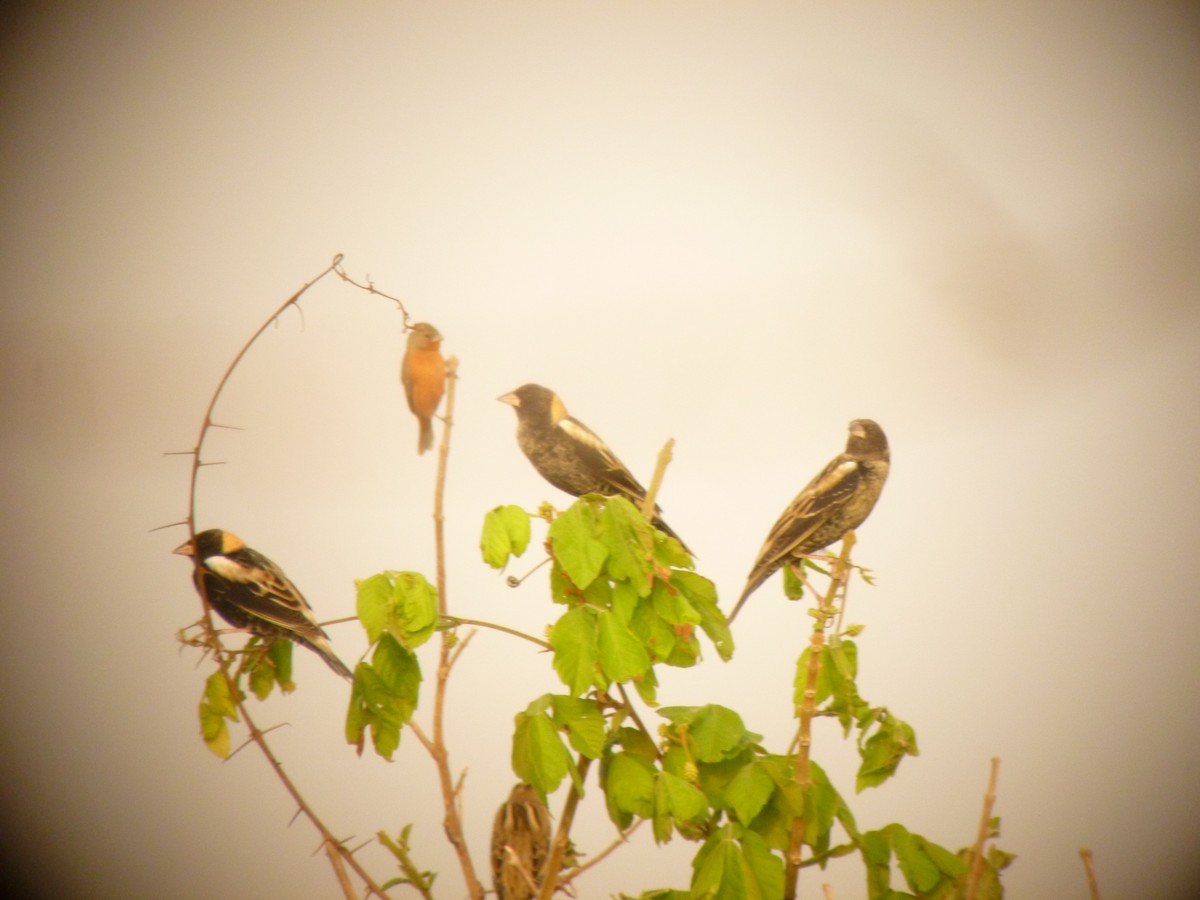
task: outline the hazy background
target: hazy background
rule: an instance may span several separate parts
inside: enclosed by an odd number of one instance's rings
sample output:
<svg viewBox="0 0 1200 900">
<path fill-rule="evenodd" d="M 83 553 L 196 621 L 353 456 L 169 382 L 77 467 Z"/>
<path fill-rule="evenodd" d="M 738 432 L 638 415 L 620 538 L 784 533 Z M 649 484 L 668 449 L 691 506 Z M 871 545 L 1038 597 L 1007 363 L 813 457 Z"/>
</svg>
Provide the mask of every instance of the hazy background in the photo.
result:
<svg viewBox="0 0 1200 900">
<path fill-rule="evenodd" d="M 185 560 L 173 556 L 187 502 L 188 458 L 210 393 L 236 351 L 272 310 L 342 251 L 349 271 L 405 298 L 414 317 L 435 322 L 462 366 L 447 502 L 451 608 L 539 632 L 553 616 L 540 574 L 514 592 L 477 557 L 480 519 L 493 504 L 568 500 L 539 479 L 515 447 L 513 412 L 493 398 L 529 380 L 549 385 L 645 480 L 666 437 L 678 445 L 660 500 L 729 607 L 769 526 L 799 488 L 842 446 L 850 418 L 875 417 L 892 439 L 894 472 L 857 552 L 879 583 L 853 589 L 849 618 L 863 623 L 861 692 L 914 724 L 922 751 L 886 786 L 850 800 L 864 829 L 898 821 L 954 849 L 973 840 L 991 756 L 1003 758 L 997 805 L 1012 897 L 1086 897 L 1078 847 L 1093 847 L 1105 897 L 1181 897 L 1197 883 L 1198 628 L 1195 576 L 1200 426 L 1200 24 L 1194 4 L 897 4 L 469 3 L 31 5 L 5 13 L 0 81 L 4 650 L 0 653 L 4 843 L 30 894 L 106 897 L 332 897 L 338 892 L 315 837 L 255 751 L 221 764 L 200 741 L 195 709 L 209 667 L 173 638 L 200 610 Z M 326 619 L 353 612 L 353 580 L 389 567 L 433 571 L 431 504 L 435 458 L 415 456 L 416 431 L 397 380 L 402 320 L 391 304 L 326 278 L 254 348 L 216 413 L 244 430 L 214 433 L 199 495 L 199 525 L 228 527 L 280 562 Z M 413 821 L 417 862 L 440 871 L 439 896 L 463 894 L 443 833 L 432 766 L 409 735 L 393 763 L 355 755 L 341 737 L 346 689 L 313 655 L 297 650 L 298 693 L 255 708 L 286 768 L 338 833 L 367 838 Z M 506 752 L 514 713 L 558 684 L 546 657 L 498 633 L 479 633 L 452 679 L 448 736 L 455 770 L 465 768 L 468 833 L 483 871 L 492 814 L 512 783 Z M 728 703 L 779 750 L 793 731 L 787 684 L 809 620 L 772 579 L 737 621 L 735 660 L 661 675 L 664 704 Z M 688 883 L 691 847 L 678 840 L 659 855 L 645 833 L 578 886 L 582 898 Z M 803 896 L 863 896 L 860 864 L 802 876 Z M 850 796 L 856 753 L 828 731 L 814 751 Z M 597 853 L 613 836 L 596 794 L 576 834 L 581 850 Z M 337 626 L 333 642 L 352 663 L 365 645 L 357 625 Z M 373 847 L 361 855 L 381 881 L 394 871 Z"/>
</svg>

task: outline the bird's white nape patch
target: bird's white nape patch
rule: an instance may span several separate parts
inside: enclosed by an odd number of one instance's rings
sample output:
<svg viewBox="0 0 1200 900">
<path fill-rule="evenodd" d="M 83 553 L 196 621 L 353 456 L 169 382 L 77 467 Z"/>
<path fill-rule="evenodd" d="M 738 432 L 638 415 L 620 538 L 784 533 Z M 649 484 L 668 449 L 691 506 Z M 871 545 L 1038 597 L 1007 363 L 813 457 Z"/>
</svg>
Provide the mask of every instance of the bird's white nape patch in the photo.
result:
<svg viewBox="0 0 1200 900">
<path fill-rule="evenodd" d="M 259 573 L 257 569 L 243 565 L 225 556 L 215 555 L 204 560 L 204 566 L 216 574 L 229 581 L 240 582 L 249 582 L 254 580 Z"/>
<path fill-rule="evenodd" d="M 596 434 L 576 420 L 568 417 L 556 422 L 557 426 L 576 440 L 606 455 L 611 453 L 606 444 Z"/>
</svg>

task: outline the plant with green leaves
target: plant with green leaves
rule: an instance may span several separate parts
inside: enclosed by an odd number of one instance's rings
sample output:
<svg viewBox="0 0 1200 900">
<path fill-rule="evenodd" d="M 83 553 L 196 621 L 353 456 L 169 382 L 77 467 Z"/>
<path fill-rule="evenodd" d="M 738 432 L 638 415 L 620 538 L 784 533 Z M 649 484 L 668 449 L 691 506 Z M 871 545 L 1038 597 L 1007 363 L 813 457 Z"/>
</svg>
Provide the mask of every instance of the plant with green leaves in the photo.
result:
<svg viewBox="0 0 1200 900">
<path fill-rule="evenodd" d="M 513 698 L 512 772 L 545 805 L 566 786 L 545 850 L 504 889 L 548 900 L 606 858 L 645 822 L 659 844 L 678 839 L 696 844 L 688 885 L 641 892 L 641 898 L 797 898 L 801 871 L 857 857 L 869 898 L 993 898 L 1001 896 L 1000 874 L 1013 857 L 988 844 L 999 832 L 990 808 L 995 795 L 996 763 L 974 845 L 953 852 L 896 822 L 863 832 L 844 795 L 813 757 L 813 720 L 834 718 L 859 757 L 854 793 L 882 786 L 918 748 L 914 729 L 885 706 L 871 704 L 857 692 L 859 626 L 842 624 L 848 587 L 856 575 L 869 582 L 869 573 L 851 563 L 854 533 L 846 534 L 838 554 L 783 567 L 785 594 L 811 602 L 809 640 L 798 651 L 791 701 L 798 727 L 789 747 L 769 749 L 736 711 L 719 705 L 659 706 L 658 666 L 720 665 L 734 654 L 734 643 L 713 583 L 699 573 L 679 541 L 651 525 L 654 497 L 670 454 L 668 444 L 641 509 L 624 498 L 587 494 L 561 512 L 545 504 L 534 514 L 514 505 L 497 506 L 484 517 L 480 548 L 484 563 L 498 570 L 530 551 L 536 527 L 548 562 L 548 595 L 556 614 L 543 640 L 505 625 L 456 617 L 448 607 L 442 504 L 452 428 L 457 361 L 450 357 L 435 497 L 436 570 L 432 579 L 416 571 L 387 570 L 358 580 L 356 613 L 370 646 L 356 667 L 344 726 L 347 743 L 391 761 L 407 729 L 429 753 L 441 785 L 445 834 L 454 848 L 470 898 L 487 894 L 461 821 L 461 783 L 453 778 L 445 739 L 446 685 L 473 632 L 464 626 L 492 628 L 547 650 L 546 690 L 533 698 Z M 207 679 L 199 709 L 205 743 L 222 758 L 231 753 L 230 723 L 242 723 L 306 818 L 315 826 L 344 896 L 378 895 L 401 885 L 429 899 L 436 877 L 411 858 L 409 825 L 394 837 L 380 831 L 376 837 L 397 861 L 398 873 L 378 882 L 321 820 L 277 760 L 247 707 L 247 693 L 264 700 L 273 690 L 292 691 L 290 641 L 253 638 L 240 652 L 225 649 L 205 604 L 199 636 L 184 639 L 212 654 L 218 666 Z M 577 810 L 583 800 L 602 803 L 617 832 L 613 845 L 580 865 L 570 834 Z M 194 530 L 194 502 L 201 451 L 221 388 L 265 324 L 234 359 L 212 398 L 194 455 L 189 529 Z M 426 684 L 417 648 L 439 639 L 435 677 Z M 493 838 L 493 868 L 518 856 L 499 832 Z M 413 718 L 423 693 L 433 690 L 429 725 Z M 346 276 L 338 257 L 329 269 L 356 287 L 389 297 Z M 512 814 L 496 822 L 541 822 L 542 818 Z M 646 725 L 650 709 L 661 720 L 654 729 Z M 267 321 L 297 301 L 307 285 Z M 892 887 L 897 871 L 907 890 Z"/>
</svg>

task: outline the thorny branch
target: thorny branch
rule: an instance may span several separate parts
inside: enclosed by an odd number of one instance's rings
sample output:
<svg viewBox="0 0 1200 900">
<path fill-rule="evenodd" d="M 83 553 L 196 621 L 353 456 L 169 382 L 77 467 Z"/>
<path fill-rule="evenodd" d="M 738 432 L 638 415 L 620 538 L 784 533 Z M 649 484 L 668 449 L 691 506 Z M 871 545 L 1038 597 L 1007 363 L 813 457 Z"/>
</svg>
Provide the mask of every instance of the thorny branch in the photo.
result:
<svg viewBox="0 0 1200 900">
<path fill-rule="evenodd" d="M 232 656 L 222 644 L 213 622 L 211 606 L 206 592 L 204 579 L 196 579 L 204 611 L 200 623 L 203 633 L 201 642 L 212 654 L 226 682 L 239 714 L 246 725 L 250 741 L 257 746 L 280 781 L 298 806 L 298 812 L 310 821 L 319 834 L 343 894 L 350 900 L 358 896 L 346 871 L 347 866 L 361 879 L 368 893 L 381 897 L 387 897 L 383 890 L 359 863 L 355 857 L 330 830 L 309 804 L 285 771 L 266 740 L 266 732 L 257 726 L 230 671 Z M 343 254 L 337 254 L 326 268 L 292 295 L 261 325 L 241 348 L 223 374 L 208 403 L 192 456 L 186 523 L 190 539 L 195 540 L 198 474 L 201 468 L 209 464 L 202 457 L 204 445 L 210 429 L 228 427 L 214 421 L 213 414 L 223 391 L 246 354 L 266 330 L 289 308 L 296 305 L 310 287 L 333 271 L 354 285 L 395 301 L 404 310 L 399 300 L 353 281 L 341 269 Z M 406 326 L 408 314 L 404 311 Z"/>
</svg>

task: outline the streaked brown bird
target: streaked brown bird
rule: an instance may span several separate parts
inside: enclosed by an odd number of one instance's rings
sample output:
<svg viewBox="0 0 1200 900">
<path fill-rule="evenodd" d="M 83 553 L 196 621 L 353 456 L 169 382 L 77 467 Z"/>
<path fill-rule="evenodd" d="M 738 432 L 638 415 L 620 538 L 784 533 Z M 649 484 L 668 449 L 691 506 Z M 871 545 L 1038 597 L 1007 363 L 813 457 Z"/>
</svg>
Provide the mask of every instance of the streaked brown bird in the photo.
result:
<svg viewBox="0 0 1200 900">
<path fill-rule="evenodd" d="M 526 783 L 518 783 L 512 790 L 506 802 L 499 807 L 494 820 L 491 849 L 493 885 L 499 900 L 530 900 L 536 895 L 540 882 L 541 868 L 548 855 L 551 829 L 549 813 L 541 798 L 532 786 Z"/>
<path fill-rule="evenodd" d="M 878 424 L 868 419 L 857 419 L 850 423 L 846 450 L 837 456 L 796 496 L 771 529 L 750 572 L 745 588 L 728 618 L 731 622 L 753 592 L 773 573 L 787 563 L 794 562 L 837 541 L 847 532 L 860 526 L 870 513 L 878 500 L 889 471 L 890 457 L 886 436 Z"/>
<path fill-rule="evenodd" d="M 548 388 L 535 384 L 526 384 L 496 399 L 514 407 L 518 421 L 517 435 L 519 447 L 540 474 L 554 486 L 576 497 L 589 493 L 624 496 L 640 508 L 647 492 L 602 439 L 581 422 L 569 415 L 561 399 Z M 654 526 L 677 540 L 686 552 L 692 553 L 678 536 L 660 517 L 661 510 L 656 504 Z"/>
<path fill-rule="evenodd" d="M 408 337 L 406 351 L 402 362 L 400 375 L 409 408 L 418 419 L 420 428 L 417 453 L 421 454 L 432 448 L 434 440 L 431 420 L 441 401 L 445 389 L 446 365 L 440 349 L 442 336 L 432 324 L 422 322 L 413 325 Z"/>
<path fill-rule="evenodd" d="M 276 564 L 260 553 L 248 547 L 235 534 L 219 529 L 210 529 L 199 533 L 172 552 L 193 557 L 195 564 L 193 579 L 199 592 L 202 579 L 205 593 L 213 609 L 229 624 L 269 640 L 285 638 L 299 642 L 315 652 L 338 674 L 350 680 L 354 676 L 332 649 L 327 635 L 317 623 L 308 602 Z"/>
</svg>

